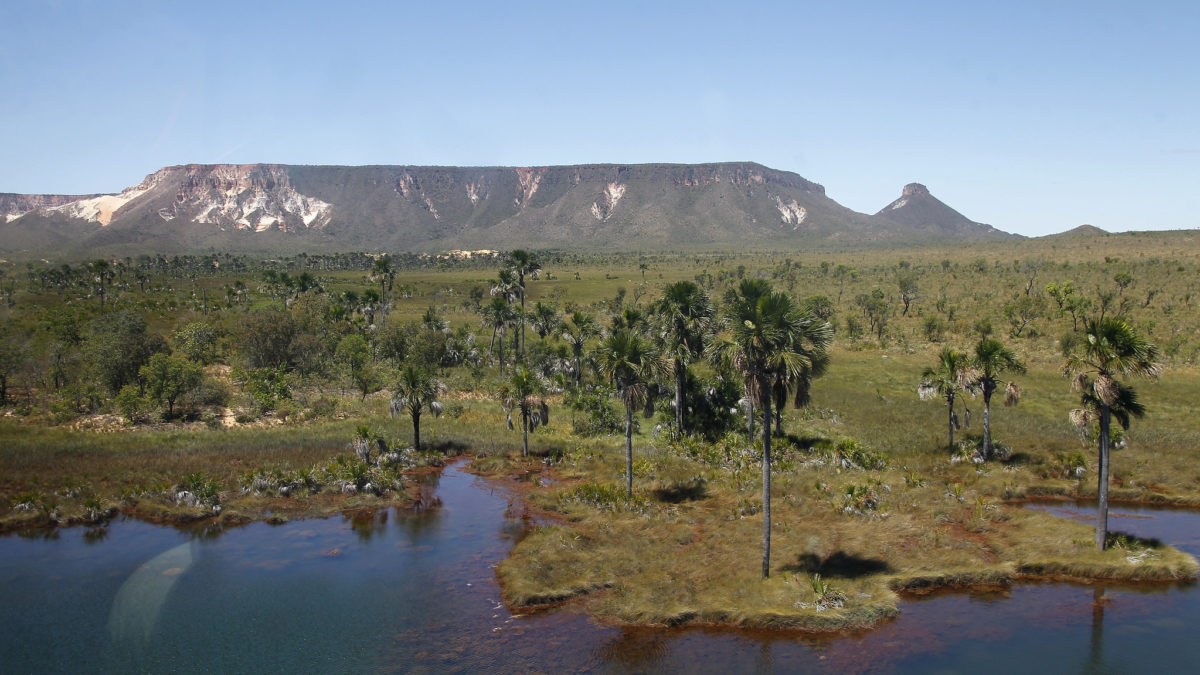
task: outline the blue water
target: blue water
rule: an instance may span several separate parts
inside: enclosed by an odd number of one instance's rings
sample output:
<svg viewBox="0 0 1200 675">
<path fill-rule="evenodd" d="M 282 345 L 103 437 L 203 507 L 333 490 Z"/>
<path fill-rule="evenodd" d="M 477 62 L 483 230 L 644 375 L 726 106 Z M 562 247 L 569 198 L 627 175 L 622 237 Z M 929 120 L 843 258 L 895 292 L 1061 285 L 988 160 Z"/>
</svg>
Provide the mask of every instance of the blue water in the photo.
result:
<svg viewBox="0 0 1200 675">
<path fill-rule="evenodd" d="M 943 594 L 903 603 L 901 618 L 859 636 L 815 637 L 791 633 L 692 629 L 624 629 L 603 625 L 568 608 L 515 617 L 500 604 L 493 568 L 526 529 L 510 494 L 452 466 L 426 489 L 440 497 L 442 506 L 416 511 L 397 509 L 273 526 L 259 523 L 223 531 L 187 531 L 123 519 L 99 530 L 73 528 L 35 535 L 0 537 L 0 673 L 467 672 L 848 672 L 1196 672 L 1193 641 L 1200 618 L 1200 593 L 1191 585 L 1129 587 L 1058 584 L 1019 585 L 1003 592 Z M 1117 511 L 1112 528 L 1161 539 L 1200 556 L 1200 514 L 1177 511 Z M 1053 508 L 1061 517 L 1091 517 L 1081 508 Z"/>
</svg>

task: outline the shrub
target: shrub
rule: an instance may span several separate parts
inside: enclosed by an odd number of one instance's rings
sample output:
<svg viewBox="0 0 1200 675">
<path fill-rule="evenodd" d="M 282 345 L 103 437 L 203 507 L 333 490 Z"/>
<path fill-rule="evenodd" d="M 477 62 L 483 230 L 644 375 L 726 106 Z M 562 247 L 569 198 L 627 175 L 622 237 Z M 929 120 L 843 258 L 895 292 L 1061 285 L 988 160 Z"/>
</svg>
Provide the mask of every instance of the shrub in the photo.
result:
<svg viewBox="0 0 1200 675">
<path fill-rule="evenodd" d="M 137 387 L 130 385 L 125 385 L 118 393 L 114 400 L 115 405 L 122 416 L 131 424 L 138 424 L 146 421 L 149 412 L 153 407 L 150 401 L 139 394 Z"/>
</svg>

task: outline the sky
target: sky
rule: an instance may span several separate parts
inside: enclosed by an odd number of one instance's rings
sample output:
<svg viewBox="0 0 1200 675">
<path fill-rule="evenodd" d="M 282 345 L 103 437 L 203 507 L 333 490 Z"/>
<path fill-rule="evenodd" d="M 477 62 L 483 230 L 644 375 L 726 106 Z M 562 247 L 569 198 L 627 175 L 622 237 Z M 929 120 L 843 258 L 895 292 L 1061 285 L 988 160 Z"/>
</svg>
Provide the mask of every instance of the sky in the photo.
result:
<svg viewBox="0 0 1200 675">
<path fill-rule="evenodd" d="M 165 165 L 193 163 L 370 164 L 508 166 L 608 163 L 755 161 L 823 184 L 829 196 L 858 212 L 874 213 L 899 196 L 905 183 L 916 182 L 971 219 L 1032 237 L 1088 223 L 1110 231 L 1200 228 L 1200 2 L 805 2 L 453 2 L 175 2 L 11 0 L 0 4 L 0 192 L 68 194 L 118 192 Z"/>
</svg>

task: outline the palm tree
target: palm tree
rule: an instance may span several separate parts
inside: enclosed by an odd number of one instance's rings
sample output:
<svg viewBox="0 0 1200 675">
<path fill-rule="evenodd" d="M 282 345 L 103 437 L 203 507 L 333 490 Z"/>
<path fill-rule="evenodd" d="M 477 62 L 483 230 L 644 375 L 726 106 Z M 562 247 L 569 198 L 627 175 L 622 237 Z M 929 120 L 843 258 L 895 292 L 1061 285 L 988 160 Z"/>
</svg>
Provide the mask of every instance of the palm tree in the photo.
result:
<svg viewBox="0 0 1200 675">
<path fill-rule="evenodd" d="M 1141 417 L 1145 411 L 1132 388 L 1116 380 L 1116 376 L 1131 376 L 1156 377 L 1161 371 L 1158 348 L 1147 340 L 1122 318 L 1088 318 L 1082 327 L 1085 339 L 1073 341 L 1074 349 L 1067 356 L 1065 372 L 1075 375 L 1073 386 L 1082 392 L 1084 408 L 1071 411 L 1071 420 L 1078 426 L 1089 425 L 1094 420 L 1099 422 L 1099 451 L 1098 506 L 1095 538 L 1098 550 L 1106 549 L 1108 509 L 1108 488 L 1110 468 L 1110 426 L 1112 417 L 1116 417 L 1123 428 L 1128 429 L 1131 416 Z"/>
<path fill-rule="evenodd" d="M 685 388 L 688 365 L 703 354 L 705 342 L 713 326 L 713 310 L 707 294 L 693 281 L 680 281 L 665 287 L 663 296 L 650 307 L 657 321 L 655 332 L 665 353 L 670 357 L 674 373 L 675 397 L 675 437 L 679 438 L 684 432 Z"/>
<path fill-rule="evenodd" d="M 665 362 L 652 343 L 634 330 L 623 328 L 610 333 L 598 346 L 596 353 L 601 373 L 612 381 L 626 407 L 626 480 L 628 493 L 632 496 L 632 438 L 633 410 L 644 404 L 648 393 L 647 385 L 666 373 Z"/>
<path fill-rule="evenodd" d="M 564 326 L 563 338 L 572 346 L 575 362 L 575 373 L 576 387 L 581 386 L 582 372 L 582 357 L 586 341 L 599 334 L 599 329 L 593 316 L 576 310 Z"/>
<path fill-rule="evenodd" d="M 508 327 L 514 320 L 516 315 L 515 311 L 506 300 L 500 297 L 495 297 L 491 303 L 483 308 L 482 313 L 485 326 L 492 327 L 492 336 L 489 345 L 490 352 L 495 346 L 498 350 L 499 368 L 502 373 L 504 369 L 504 339 Z M 497 333 L 500 338 L 497 344 Z"/>
<path fill-rule="evenodd" d="M 380 297 L 386 301 L 387 293 L 394 281 L 396 275 L 396 271 L 389 256 L 385 254 L 374 260 L 370 276 L 374 279 L 379 281 L 380 285 Z"/>
<path fill-rule="evenodd" d="M 966 379 L 970 374 L 970 361 L 967 355 L 948 346 L 941 349 L 936 367 L 927 367 L 922 373 L 918 393 L 922 400 L 927 400 L 936 396 L 942 397 L 945 401 L 948 409 L 948 419 L 949 447 L 952 451 L 954 445 L 954 431 L 960 424 L 954 407 L 960 392 L 973 392 L 971 385 Z M 965 406 L 968 423 L 970 412 Z"/>
<path fill-rule="evenodd" d="M 813 380 L 824 375 L 830 362 L 829 348 L 833 340 L 833 330 L 828 322 L 819 320 L 804 312 L 800 324 L 801 331 L 793 338 L 798 341 L 792 346 L 793 350 L 806 356 L 809 362 L 794 373 L 783 371 L 777 372 L 772 380 L 772 389 L 775 423 L 775 436 L 782 436 L 782 411 L 790 394 L 794 407 L 800 408 L 811 404 L 811 388 Z"/>
<path fill-rule="evenodd" d="M 1005 406 L 1013 406 L 1019 402 L 1021 393 L 1019 388 L 1012 382 L 999 379 L 1000 375 L 1006 372 L 1023 373 L 1026 369 L 1013 350 L 996 339 L 984 337 L 976 344 L 974 356 L 971 362 L 971 370 L 966 376 L 966 381 L 981 391 L 984 403 L 984 433 L 982 455 L 984 461 L 990 460 L 992 449 L 990 418 L 990 403 L 992 395 L 1000 385 L 1005 384 Z"/>
<path fill-rule="evenodd" d="M 420 451 L 420 419 L 423 409 L 427 408 L 436 417 L 440 416 L 442 404 L 436 399 L 447 391 L 446 386 L 430 372 L 414 365 L 410 364 L 401 370 L 397 381 L 394 385 L 389 414 L 394 417 L 407 408 L 413 422 L 413 446 L 415 450 Z"/>
<path fill-rule="evenodd" d="M 771 431 L 772 381 L 781 374 L 788 378 L 798 377 L 804 368 L 813 368 L 811 356 L 796 349 L 804 342 L 805 318 L 787 294 L 772 291 L 768 282 L 758 279 L 742 280 L 736 295 L 728 306 L 726 320 L 729 332 L 712 347 L 713 355 L 743 375 L 748 399 L 762 410 L 763 471 L 763 540 L 762 577 L 768 577 L 770 569 L 771 516 Z"/>
<path fill-rule="evenodd" d="M 558 308 L 552 303 L 545 303 L 538 301 L 535 305 L 529 319 L 540 339 L 544 341 L 546 336 L 556 331 L 562 324 L 558 314 Z"/>
<path fill-rule="evenodd" d="M 548 409 L 542 396 L 545 392 L 545 386 L 535 373 L 522 366 L 514 371 L 501 388 L 499 393 L 503 407 L 507 410 L 519 409 L 521 418 L 521 426 L 523 434 L 523 456 L 528 456 L 528 435 L 531 429 L 548 420 Z"/>
<path fill-rule="evenodd" d="M 517 274 L 522 315 L 525 313 L 525 303 L 526 293 L 525 278 L 526 274 L 535 274 L 541 270 L 540 262 L 536 254 L 522 249 L 517 249 L 508 253 L 506 263 Z M 522 357 L 524 352 L 524 324 L 521 328 L 520 346 Z"/>
</svg>

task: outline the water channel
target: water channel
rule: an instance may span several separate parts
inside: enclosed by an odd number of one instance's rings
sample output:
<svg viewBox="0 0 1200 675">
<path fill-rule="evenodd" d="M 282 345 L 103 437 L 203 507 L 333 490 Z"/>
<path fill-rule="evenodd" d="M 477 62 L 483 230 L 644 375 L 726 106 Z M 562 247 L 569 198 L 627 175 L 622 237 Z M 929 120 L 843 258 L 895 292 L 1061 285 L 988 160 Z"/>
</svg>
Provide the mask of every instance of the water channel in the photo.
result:
<svg viewBox="0 0 1200 675">
<path fill-rule="evenodd" d="M 939 594 L 902 603 L 900 618 L 865 633 L 832 637 L 761 631 L 618 628 L 601 624 L 568 607 L 516 617 L 500 603 L 493 569 L 528 526 L 518 518 L 509 492 L 466 473 L 460 462 L 427 486 L 429 508 L 385 510 L 273 525 L 258 523 L 223 531 L 183 530 L 124 519 L 99 529 L 72 528 L 0 538 L 0 673 L 464 672 L 860 672 L 1183 672 L 1195 669 L 1194 634 L 1200 622 L 1200 593 L 1194 585 L 1116 586 L 1029 583 L 1001 591 Z M 1146 537 L 1155 537 L 1200 556 L 1200 513 L 1114 509 L 1112 528 Z M 1085 507 L 1040 507 L 1064 517 L 1090 518 Z"/>
</svg>

